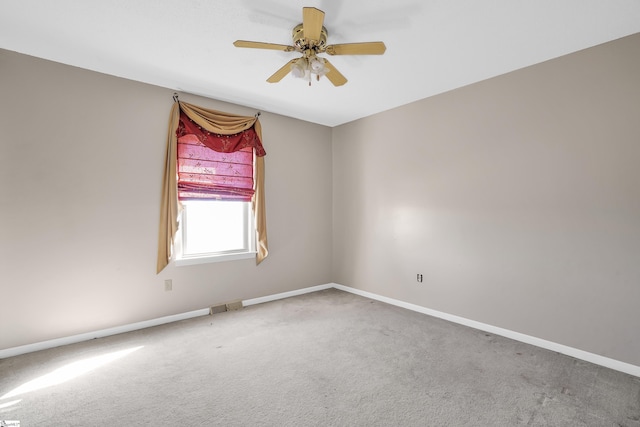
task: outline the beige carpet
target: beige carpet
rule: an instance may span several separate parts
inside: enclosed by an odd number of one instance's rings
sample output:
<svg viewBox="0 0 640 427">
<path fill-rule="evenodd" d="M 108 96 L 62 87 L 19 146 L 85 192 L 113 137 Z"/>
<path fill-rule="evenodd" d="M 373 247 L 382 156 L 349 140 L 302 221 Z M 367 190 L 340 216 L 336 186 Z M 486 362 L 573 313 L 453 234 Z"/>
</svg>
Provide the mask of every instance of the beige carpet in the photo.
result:
<svg viewBox="0 0 640 427">
<path fill-rule="evenodd" d="M 515 341 L 332 289 L 228 312 L 78 344 L 0 360 L 0 420 L 19 420 L 22 426 L 381 426 L 640 426 L 640 379 Z"/>
</svg>

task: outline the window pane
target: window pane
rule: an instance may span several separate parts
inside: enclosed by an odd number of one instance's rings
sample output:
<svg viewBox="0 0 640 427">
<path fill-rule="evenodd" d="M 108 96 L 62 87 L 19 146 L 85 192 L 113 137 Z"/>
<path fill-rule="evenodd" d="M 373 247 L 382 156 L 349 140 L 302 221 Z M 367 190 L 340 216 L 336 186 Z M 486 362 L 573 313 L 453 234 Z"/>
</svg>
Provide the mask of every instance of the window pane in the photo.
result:
<svg viewBox="0 0 640 427">
<path fill-rule="evenodd" d="M 184 223 L 184 255 L 190 255 L 217 252 L 234 251 L 248 251 L 247 236 L 246 214 L 249 204 L 245 202 L 211 201 L 190 201 L 184 203 L 185 208 Z"/>
</svg>

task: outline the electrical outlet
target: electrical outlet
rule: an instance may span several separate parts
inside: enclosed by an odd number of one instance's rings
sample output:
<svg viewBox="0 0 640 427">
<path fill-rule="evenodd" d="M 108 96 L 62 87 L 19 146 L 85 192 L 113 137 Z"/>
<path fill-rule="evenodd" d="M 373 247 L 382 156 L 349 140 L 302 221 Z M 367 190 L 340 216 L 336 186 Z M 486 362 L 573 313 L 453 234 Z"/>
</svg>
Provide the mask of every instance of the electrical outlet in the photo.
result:
<svg viewBox="0 0 640 427">
<path fill-rule="evenodd" d="M 423 281 L 423 275 L 419 273 L 417 275 L 417 282 L 422 283 Z"/>
<path fill-rule="evenodd" d="M 166 279 L 164 282 L 165 291 L 171 291 L 172 289 L 172 280 L 170 279 Z"/>
</svg>

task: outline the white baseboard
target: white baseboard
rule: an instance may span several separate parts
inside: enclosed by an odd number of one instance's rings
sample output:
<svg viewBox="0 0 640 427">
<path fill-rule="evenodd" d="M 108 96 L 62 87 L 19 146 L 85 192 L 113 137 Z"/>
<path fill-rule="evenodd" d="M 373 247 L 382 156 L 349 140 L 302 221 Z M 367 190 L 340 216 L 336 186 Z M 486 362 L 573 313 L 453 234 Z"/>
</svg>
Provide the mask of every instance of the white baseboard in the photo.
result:
<svg viewBox="0 0 640 427">
<path fill-rule="evenodd" d="M 333 288 L 335 284 L 323 284 L 325 285 L 320 285 L 296 290 L 272 295 L 251 299 L 242 301 L 243 306 L 248 306 L 281 299 L 287 298 L 304 294 L 323 290 Z"/>
<path fill-rule="evenodd" d="M 351 293 L 456 323 L 546 349 L 635 376 L 640 378 L 640 366 L 630 364 L 578 349 L 498 327 L 457 316 L 357 289 L 334 283 L 330 283 L 242 301 L 243 307 L 291 297 L 332 288 Z M 209 314 L 209 308 L 189 312 L 97 331 L 0 350 L 0 359 L 60 346 L 132 331 Z"/>
<path fill-rule="evenodd" d="M 456 323 L 532 345 L 553 351 L 595 364 L 635 376 L 640 378 L 640 366 L 630 364 L 606 357 L 535 337 L 483 323 L 416 305 L 398 300 L 338 284 L 331 284 L 333 288 L 393 305 Z"/>
<path fill-rule="evenodd" d="M 0 359 L 6 358 L 32 352 L 90 340 L 151 327 L 196 317 L 208 315 L 210 310 L 207 308 L 145 321 L 130 324 L 66 337 L 44 341 L 36 343 L 0 350 Z"/>
</svg>

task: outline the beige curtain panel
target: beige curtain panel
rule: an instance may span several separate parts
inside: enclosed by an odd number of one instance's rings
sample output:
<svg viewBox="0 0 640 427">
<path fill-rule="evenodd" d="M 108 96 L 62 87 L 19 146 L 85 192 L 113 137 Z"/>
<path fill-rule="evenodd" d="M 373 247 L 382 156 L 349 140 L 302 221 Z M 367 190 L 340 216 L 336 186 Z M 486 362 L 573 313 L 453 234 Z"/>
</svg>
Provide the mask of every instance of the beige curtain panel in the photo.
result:
<svg viewBox="0 0 640 427">
<path fill-rule="evenodd" d="M 177 131 L 181 111 L 201 127 L 210 132 L 225 135 L 237 134 L 253 127 L 258 137 L 262 141 L 261 125 L 257 117 L 238 116 L 213 110 L 206 109 L 183 102 L 177 100 L 173 105 L 170 115 L 167 139 L 167 148 L 162 190 L 162 195 L 160 215 L 159 238 L 157 265 L 157 273 L 161 272 L 168 264 L 172 255 L 174 240 L 178 227 L 178 217 L 180 210 L 177 187 Z M 256 264 L 260 264 L 268 254 L 266 219 L 264 191 L 264 157 L 255 157 L 254 192 L 252 204 L 256 227 L 256 243 L 257 249 Z"/>
</svg>

